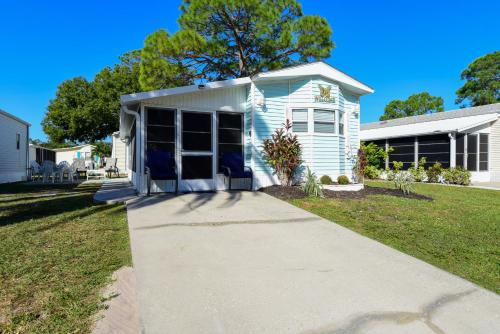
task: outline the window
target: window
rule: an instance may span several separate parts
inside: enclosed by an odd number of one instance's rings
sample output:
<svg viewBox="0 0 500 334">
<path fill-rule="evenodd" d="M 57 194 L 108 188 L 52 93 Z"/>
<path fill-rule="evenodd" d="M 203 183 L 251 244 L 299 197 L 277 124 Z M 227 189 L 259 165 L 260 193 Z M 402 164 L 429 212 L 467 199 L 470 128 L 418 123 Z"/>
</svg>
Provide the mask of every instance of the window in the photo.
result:
<svg viewBox="0 0 500 334">
<path fill-rule="evenodd" d="M 20 148 L 20 135 L 18 132 L 16 135 L 16 149 L 19 150 Z"/>
<path fill-rule="evenodd" d="M 477 159 L 478 153 L 477 155 L 478 143 L 478 135 L 476 134 L 468 134 L 467 137 L 467 170 L 472 171 L 477 171 Z"/>
<path fill-rule="evenodd" d="M 136 172 L 136 127 L 136 122 L 134 119 L 133 124 L 133 125 L 130 131 L 131 152 L 132 162 L 132 171 L 135 172 Z"/>
<path fill-rule="evenodd" d="M 175 117 L 176 111 L 173 109 L 147 108 L 147 151 L 158 150 L 169 152 L 174 156 L 175 154 Z"/>
<path fill-rule="evenodd" d="M 212 151 L 212 113 L 190 112 L 182 111 L 182 147 L 183 151 L 204 151 L 208 152 Z"/>
<path fill-rule="evenodd" d="M 293 132 L 308 132 L 308 109 L 292 109 L 292 128 Z"/>
<path fill-rule="evenodd" d="M 344 135 L 344 113 L 341 111 L 339 111 L 339 133 L 340 135 Z"/>
<path fill-rule="evenodd" d="M 239 152 L 243 155 L 243 142 L 242 138 L 243 134 L 243 114 L 220 112 L 217 114 L 218 120 L 218 172 L 222 172 L 221 167 L 224 153 Z"/>
<path fill-rule="evenodd" d="M 488 161 L 489 135 L 487 134 L 483 134 L 483 133 L 479 135 L 480 140 L 479 155 L 479 170 L 482 171 L 487 171 L 488 169 Z"/>
<path fill-rule="evenodd" d="M 335 111 L 332 110 L 314 109 L 314 132 L 325 133 L 335 133 Z"/>
</svg>

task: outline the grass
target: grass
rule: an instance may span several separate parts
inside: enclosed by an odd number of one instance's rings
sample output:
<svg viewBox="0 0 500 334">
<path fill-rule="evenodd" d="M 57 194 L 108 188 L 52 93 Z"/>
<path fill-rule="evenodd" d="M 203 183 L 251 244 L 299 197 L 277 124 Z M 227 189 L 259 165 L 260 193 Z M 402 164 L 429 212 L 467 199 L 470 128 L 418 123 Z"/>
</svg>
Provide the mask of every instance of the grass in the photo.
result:
<svg viewBox="0 0 500 334">
<path fill-rule="evenodd" d="M 415 184 L 415 192 L 434 198 L 433 202 L 382 195 L 369 196 L 364 199 L 339 200 L 331 199 L 299 199 L 289 201 L 294 204 L 366 236 L 439 267 L 500 294 L 500 191 L 425 184 Z M 392 187 L 390 182 L 369 182 L 371 186 Z"/>
<path fill-rule="evenodd" d="M 10 184 L 0 186 L 0 333 L 86 333 L 90 330 L 94 316 L 101 307 L 100 291 L 109 281 L 113 272 L 123 266 L 131 264 L 131 259 L 125 209 L 123 205 L 106 206 L 94 204 L 92 198 L 99 185 L 95 184 L 67 185 L 44 185 Z"/>
</svg>

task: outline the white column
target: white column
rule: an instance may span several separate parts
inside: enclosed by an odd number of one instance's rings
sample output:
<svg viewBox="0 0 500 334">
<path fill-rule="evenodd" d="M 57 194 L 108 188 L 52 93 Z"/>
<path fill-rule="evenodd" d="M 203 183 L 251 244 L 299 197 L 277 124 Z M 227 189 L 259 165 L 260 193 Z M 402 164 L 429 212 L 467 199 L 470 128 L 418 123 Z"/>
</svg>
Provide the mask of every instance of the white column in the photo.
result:
<svg viewBox="0 0 500 334">
<path fill-rule="evenodd" d="M 415 136 L 414 145 L 414 161 L 416 168 L 418 165 L 418 138 L 419 137 Z"/>
<path fill-rule="evenodd" d="M 463 164 L 463 168 L 467 170 L 468 156 L 468 135 L 466 132 L 464 135 L 464 151 L 463 160 L 464 158 Z"/>
<path fill-rule="evenodd" d="M 385 147 L 386 153 L 389 149 L 389 141 L 387 138 L 385 141 Z M 389 158 L 387 155 L 387 158 L 385 160 L 385 168 L 388 169 L 389 167 Z"/>
<path fill-rule="evenodd" d="M 450 143 L 450 166 L 451 168 L 455 168 L 456 166 L 456 134 L 454 133 L 449 133 Z"/>
</svg>

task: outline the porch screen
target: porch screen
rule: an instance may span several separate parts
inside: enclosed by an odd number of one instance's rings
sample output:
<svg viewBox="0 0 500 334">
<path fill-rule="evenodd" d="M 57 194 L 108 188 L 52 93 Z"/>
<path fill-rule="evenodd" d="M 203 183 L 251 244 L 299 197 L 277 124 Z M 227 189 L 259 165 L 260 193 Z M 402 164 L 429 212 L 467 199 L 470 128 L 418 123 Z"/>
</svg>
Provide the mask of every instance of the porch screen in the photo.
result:
<svg viewBox="0 0 500 334">
<path fill-rule="evenodd" d="M 212 151 L 212 113 L 190 112 L 182 111 L 182 147 L 183 151 L 187 151 L 208 152 Z"/>
<path fill-rule="evenodd" d="M 393 161 L 403 162 L 403 169 L 407 170 L 415 160 L 415 137 L 404 137 L 400 138 L 389 139 L 389 146 L 393 148 L 392 152 L 389 156 L 390 168 L 393 168 Z"/>
<path fill-rule="evenodd" d="M 462 134 L 457 134 L 456 139 L 456 167 L 464 167 L 464 161 L 465 143 L 465 136 Z"/>
<path fill-rule="evenodd" d="M 478 143 L 478 135 L 476 134 L 468 134 L 467 137 L 467 170 L 472 171 L 477 171 L 477 165 Z"/>
<path fill-rule="evenodd" d="M 217 114 L 218 118 L 218 172 L 221 173 L 222 171 L 221 167 L 223 163 L 222 160 L 224 153 L 237 152 L 243 154 L 243 115 L 241 114 L 220 112 Z"/>
<path fill-rule="evenodd" d="M 448 134 L 441 134 L 437 135 L 433 135 L 423 136 L 418 137 L 418 161 L 423 157 L 425 157 L 427 161 L 425 167 L 428 168 L 433 165 L 437 162 L 441 163 L 443 167 L 448 168 L 450 167 L 450 139 Z"/>
<path fill-rule="evenodd" d="M 158 150 L 169 152 L 174 156 L 175 154 L 175 110 L 173 109 L 147 108 L 147 151 Z"/>
</svg>

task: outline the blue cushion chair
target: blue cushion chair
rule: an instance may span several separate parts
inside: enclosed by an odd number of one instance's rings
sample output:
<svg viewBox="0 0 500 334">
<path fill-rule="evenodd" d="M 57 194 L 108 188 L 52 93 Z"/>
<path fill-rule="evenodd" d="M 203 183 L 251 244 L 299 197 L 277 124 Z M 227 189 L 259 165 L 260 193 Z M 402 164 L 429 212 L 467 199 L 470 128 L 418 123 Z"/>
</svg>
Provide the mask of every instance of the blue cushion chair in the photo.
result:
<svg viewBox="0 0 500 334">
<path fill-rule="evenodd" d="M 229 179 L 229 190 L 231 190 L 232 182 L 232 178 L 250 178 L 250 190 L 253 190 L 253 172 L 251 168 L 244 165 L 243 153 L 239 152 L 227 152 L 223 154 L 221 167 L 225 176 Z"/>
<path fill-rule="evenodd" d="M 175 160 L 171 152 L 158 150 L 152 150 L 147 152 L 146 170 L 147 178 L 147 194 L 149 197 L 150 193 L 151 184 L 152 180 L 175 180 L 175 192 L 178 193 L 178 182 L 177 169 L 176 165 Z"/>
</svg>

